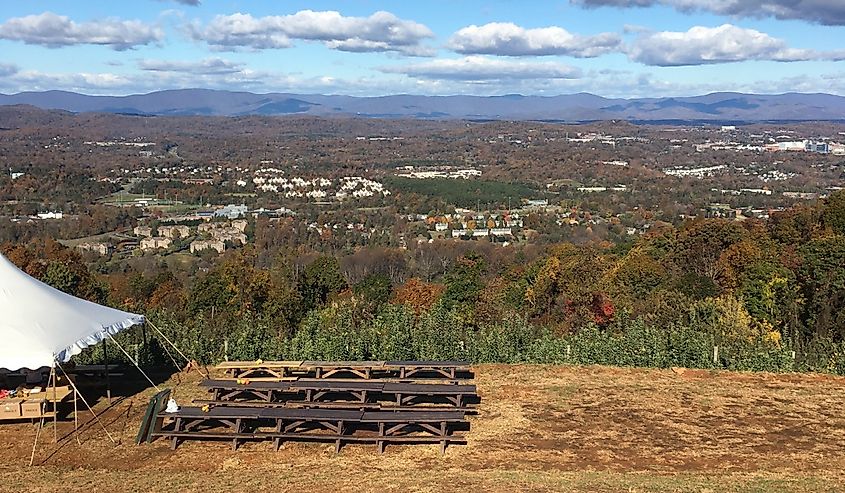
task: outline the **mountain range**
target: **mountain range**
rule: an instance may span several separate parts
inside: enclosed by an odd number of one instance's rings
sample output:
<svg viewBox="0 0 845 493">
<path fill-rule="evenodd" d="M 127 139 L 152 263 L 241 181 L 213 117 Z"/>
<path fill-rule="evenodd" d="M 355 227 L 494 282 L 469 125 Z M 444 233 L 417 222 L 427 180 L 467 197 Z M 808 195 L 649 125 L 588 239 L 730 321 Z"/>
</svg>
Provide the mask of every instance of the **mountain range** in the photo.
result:
<svg viewBox="0 0 845 493">
<path fill-rule="evenodd" d="M 395 95 L 372 97 L 278 93 L 259 94 L 244 92 L 202 89 L 180 89 L 125 96 L 95 96 L 63 91 L 25 92 L 10 95 L 0 94 L 0 105 L 26 104 L 45 109 L 59 109 L 74 112 L 99 112 L 144 115 L 203 115 L 212 116 L 279 115 L 350 116 L 381 118 L 461 119 L 480 120 L 542 120 L 575 122 L 605 120 L 622 120 L 647 122 L 676 121 L 741 122 L 823 120 L 845 120 L 845 97 L 835 95 L 791 93 L 772 95 L 760 95 L 724 92 L 691 97 L 612 99 L 587 93 L 553 96 L 504 95 L 500 96 L 441 96 Z"/>
</svg>

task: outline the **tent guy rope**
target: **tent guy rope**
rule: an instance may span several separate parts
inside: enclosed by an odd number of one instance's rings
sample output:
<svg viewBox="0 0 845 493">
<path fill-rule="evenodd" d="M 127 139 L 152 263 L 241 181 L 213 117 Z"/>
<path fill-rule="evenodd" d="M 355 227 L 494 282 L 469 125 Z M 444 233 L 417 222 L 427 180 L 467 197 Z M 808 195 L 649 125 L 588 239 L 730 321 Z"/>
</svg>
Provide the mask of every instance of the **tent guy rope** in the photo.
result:
<svg viewBox="0 0 845 493">
<path fill-rule="evenodd" d="M 162 391 L 153 381 L 140 367 L 133 359 L 117 341 L 109 333 L 108 339 L 113 343 L 120 349 L 130 362 L 132 362 L 134 365 L 147 380 L 157 391 Z"/>
<path fill-rule="evenodd" d="M 58 362 L 54 364 L 59 368 L 74 390 L 74 391 L 82 401 L 91 413 L 96 421 L 102 428 L 114 445 L 118 444 L 100 420 L 97 414 L 93 410 L 84 397 L 79 391 L 72 379 L 68 375 Z"/>
</svg>

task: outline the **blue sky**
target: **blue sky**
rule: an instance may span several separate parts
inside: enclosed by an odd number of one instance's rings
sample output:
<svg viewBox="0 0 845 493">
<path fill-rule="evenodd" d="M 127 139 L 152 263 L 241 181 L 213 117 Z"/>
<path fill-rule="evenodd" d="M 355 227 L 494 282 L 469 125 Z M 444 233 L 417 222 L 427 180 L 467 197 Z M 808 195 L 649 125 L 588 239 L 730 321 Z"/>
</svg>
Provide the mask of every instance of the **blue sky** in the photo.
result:
<svg viewBox="0 0 845 493">
<path fill-rule="evenodd" d="M 0 18 L 0 92 L 58 89 L 95 94 L 129 94 L 176 88 L 199 87 L 266 92 L 326 93 L 358 95 L 411 94 L 564 94 L 584 91 L 611 97 L 695 95 L 719 91 L 777 93 L 794 91 L 845 94 L 845 3 L 841 0 L 597 0 L 522 1 L 433 0 L 393 2 L 370 0 L 300 1 L 152 0 L 75 2 L 34 0 L 25 2 L 5 2 Z"/>
</svg>

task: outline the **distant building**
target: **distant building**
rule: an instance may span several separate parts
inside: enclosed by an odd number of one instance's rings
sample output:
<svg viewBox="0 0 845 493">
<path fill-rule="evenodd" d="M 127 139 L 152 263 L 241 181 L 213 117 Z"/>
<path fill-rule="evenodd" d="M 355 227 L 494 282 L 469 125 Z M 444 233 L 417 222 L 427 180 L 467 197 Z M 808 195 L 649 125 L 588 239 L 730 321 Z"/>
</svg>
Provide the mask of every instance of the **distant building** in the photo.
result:
<svg viewBox="0 0 845 493">
<path fill-rule="evenodd" d="M 231 224 L 234 229 L 236 229 L 242 233 L 245 232 L 246 229 L 248 225 L 248 221 L 244 220 L 236 220 L 231 222 Z"/>
<path fill-rule="evenodd" d="M 148 226 L 136 226 L 133 230 L 134 236 L 145 237 L 151 237 L 153 236 L 152 232 L 152 228 Z"/>
<path fill-rule="evenodd" d="M 530 207 L 543 207 L 548 206 L 548 200 L 546 199 L 541 199 L 537 200 L 528 200 L 526 204 Z"/>
<path fill-rule="evenodd" d="M 826 142 L 817 142 L 807 141 L 805 147 L 805 152 L 810 152 L 823 154 L 827 154 L 831 152 L 830 145 Z"/>
<path fill-rule="evenodd" d="M 54 212 L 50 211 L 52 212 L 38 213 L 37 216 L 38 218 L 43 220 L 52 219 L 62 219 L 63 217 L 63 213 L 61 212 Z"/>
<path fill-rule="evenodd" d="M 172 239 L 179 238 L 187 238 L 190 234 L 190 229 L 188 226 L 180 225 L 173 226 L 158 226 L 158 234 L 163 237 Z"/>
<path fill-rule="evenodd" d="M 772 195 L 773 191 L 766 189 L 760 189 L 744 188 L 740 190 L 740 191 L 744 193 L 747 193 L 763 195 Z"/>
<path fill-rule="evenodd" d="M 208 222 L 210 223 L 206 223 L 200 224 L 198 225 L 197 230 L 199 233 L 205 233 L 210 232 L 219 227 L 219 223 L 214 223 Z"/>
<path fill-rule="evenodd" d="M 84 252 L 93 252 L 103 256 L 108 255 L 111 249 L 111 245 L 104 243 L 82 243 L 76 246 L 77 249 Z"/>
<path fill-rule="evenodd" d="M 172 243 L 172 239 L 161 237 L 149 237 L 141 240 L 140 245 L 140 249 L 145 250 L 166 249 L 170 247 Z"/>
<path fill-rule="evenodd" d="M 226 229 L 228 230 L 217 230 L 212 233 L 213 239 L 219 241 L 228 241 L 234 243 L 239 243 L 243 245 L 247 244 L 247 237 L 245 234 L 237 232 L 237 230 Z"/>
<path fill-rule="evenodd" d="M 223 241 L 213 240 L 198 240 L 190 243 L 190 252 L 194 253 L 206 250 L 214 250 L 222 254 L 225 250 L 225 244 Z"/>
<path fill-rule="evenodd" d="M 213 216 L 220 217 L 225 217 L 231 219 L 237 219 L 242 217 L 246 215 L 248 211 L 247 205 L 237 205 L 231 204 L 215 211 Z"/>
</svg>

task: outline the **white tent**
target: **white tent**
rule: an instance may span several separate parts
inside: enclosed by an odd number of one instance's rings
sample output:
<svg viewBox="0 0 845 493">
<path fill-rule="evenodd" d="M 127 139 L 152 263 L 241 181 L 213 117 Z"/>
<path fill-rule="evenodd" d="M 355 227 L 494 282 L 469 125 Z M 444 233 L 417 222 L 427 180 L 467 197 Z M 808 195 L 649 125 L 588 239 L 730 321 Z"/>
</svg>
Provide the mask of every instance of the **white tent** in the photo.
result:
<svg viewBox="0 0 845 493">
<path fill-rule="evenodd" d="M 15 370 L 23 368 L 35 369 L 43 367 L 53 367 L 56 362 L 64 363 L 87 347 L 97 344 L 108 337 L 137 324 L 142 324 L 145 320 L 143 316 L 106 307 L 68 295 L 33 278 L 20 270 L 0 254 L 0 368 Z"/>
</svg>

